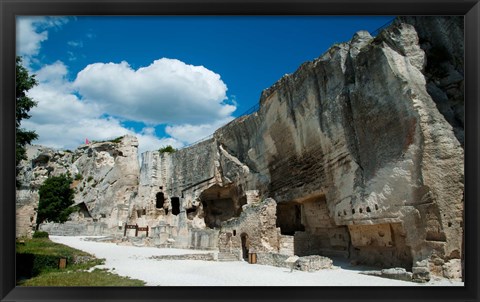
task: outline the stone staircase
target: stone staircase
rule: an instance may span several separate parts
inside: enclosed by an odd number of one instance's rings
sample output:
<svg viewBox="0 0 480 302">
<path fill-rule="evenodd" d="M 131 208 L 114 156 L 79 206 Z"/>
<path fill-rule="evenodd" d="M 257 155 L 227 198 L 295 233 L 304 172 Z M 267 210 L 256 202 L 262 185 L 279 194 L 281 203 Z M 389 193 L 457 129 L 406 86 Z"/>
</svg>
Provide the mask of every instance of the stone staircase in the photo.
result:
<svg viewBox="0 0 480 302">
<path fill-rule="evenodd" d="M 239 261 L 238 257 L 234 254 L 229 252 L 219 252 L 218 255 L 218 261 Z"/>
</svg>

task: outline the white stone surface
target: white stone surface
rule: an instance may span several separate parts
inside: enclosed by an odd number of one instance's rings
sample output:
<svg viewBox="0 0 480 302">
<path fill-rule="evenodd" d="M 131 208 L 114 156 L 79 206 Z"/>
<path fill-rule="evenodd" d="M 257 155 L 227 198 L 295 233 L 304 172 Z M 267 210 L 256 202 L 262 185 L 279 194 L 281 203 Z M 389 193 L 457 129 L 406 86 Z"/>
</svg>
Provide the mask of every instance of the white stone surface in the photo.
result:
<svg viewBox="0 0 480 302">
<path fill-rule="evenodd" d="M 291 271 L 287 268 L 281 268 L 262 265 L 253 265 L 243 261 L 229 262 L 224 262 L 192 260 L 153 260 L 148 257 L 163 255 L 173 255 L 199 253 L 208 251 L 200 251 L 176 249 L 164 249 L 126 246 L 122 246 L 111 243 L 105 243 L 86 241 L 81 237 L 50 236 L 52 241 L 64 244 L 94 254 L 97 258 L 106 258 L 106 263 L 98 268 L 106 268 L 117 274 L 145 281 L 147 286 L 430 286 L 462 286 L 463 282 L 451 282 L 445 279 L 437 279 L 424 284 L 393 280 L 370 276 L 360 275 L 358 271 L 339 268 L 314 272 Z"/>
</svg>

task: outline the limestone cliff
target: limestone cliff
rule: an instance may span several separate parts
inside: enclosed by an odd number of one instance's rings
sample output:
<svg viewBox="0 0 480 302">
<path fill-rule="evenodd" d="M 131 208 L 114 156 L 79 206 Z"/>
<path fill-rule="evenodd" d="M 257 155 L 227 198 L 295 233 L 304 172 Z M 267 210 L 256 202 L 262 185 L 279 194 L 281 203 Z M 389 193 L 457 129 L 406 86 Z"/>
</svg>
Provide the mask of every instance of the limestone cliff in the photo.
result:
<svg viewBox="0 0 480 302">
<path fill-rule="evenodd" d="M 322 255 L 347 257 L 356 262 L 388 267 L 400 266 L 412 271 L 415 280 L 427 280 L 431 273 L 458 277 L 462 252 L 464 172 L 463 167 L 463 27 L 461 17 L 401 17 L 373 38 L 367 31 L 356 32 L 351 41 L 335 45 L 314 61 L 302 64 L 295 73 L 285 76 L 261 94 L 259 111 L 235 120 L 217 130 L 211 139 L 173 153 L 147 152 L 143 154 L 140 172 L 135 158 L 136 146 L 133 138 L 123 139 L 124 148 L 107 143 L 81 147 L 71 155 L 75 164 L 65 166 L 74 174 L 79 172 L 85 177 L 77 185 L 77 200 L 96 221 L 107 223 L 103 229 L 106 233 L 123 235 L 123 229 L 114 227 L 127 223 L 150 227 L 155 246 L 212 248 L 244 258 L 249 250 L 257 250 L 260 259 L 282 259 L 291 255 Z M 35 205 L 35 197 L 23 189 L 19 193 L 19 205 Z M 41 182 L 29 172 L 24 176 L 24 182 L 35 184 Z M 86 221 L 85 214 L 79 213 L 73 220 Z M 45 157 L 36 155 L 36 163 Z M 57 165 L 52 171 L 64 171 Z"/>
<path fill-rule="evenodd" d="M 252 192 L 257 192 L 262 200 L 271 196 L 277 203 L 277 223 L 282 235 L 294 235 L 294 250 L 306 254 L 317 253 L 343 255 L 364 263 L 415 268 L 421 280 L 425 269 L 439 273 L 444 262 L 460 257 L 463 226 L 463 178 L 462 117 L 463 107 L 461 65 L 458 54 L 463 44 L 458 18 L 452 17 L 426 21 L 421 18 L 400 18 L 374 38 L 364 31 L 356 33 L 351 41 L 335 45 L 315 61 L 303 64 L 294 74 L 285 76 L 262 94 L 259 111 L 237 119 L 216 131 L 212 139 L 169 156 L 171 168 L 161 191 L 165 199 L 180 198 L 180 214 L 189 217 L 191 227 L 204 227 L 196 219 L 203 220 L 207 228 L 222 228 L 222 222 L 237 219 Z M 450 44 L 436 38 L 452 32 Z M 435 69 L 437 63 L 445 68 L 444 79 Z M 435 48 L 442 48 L 443 56 L 439 58 Z M 448 109 L 440 103 L 448 99 Z"/>
</svg>

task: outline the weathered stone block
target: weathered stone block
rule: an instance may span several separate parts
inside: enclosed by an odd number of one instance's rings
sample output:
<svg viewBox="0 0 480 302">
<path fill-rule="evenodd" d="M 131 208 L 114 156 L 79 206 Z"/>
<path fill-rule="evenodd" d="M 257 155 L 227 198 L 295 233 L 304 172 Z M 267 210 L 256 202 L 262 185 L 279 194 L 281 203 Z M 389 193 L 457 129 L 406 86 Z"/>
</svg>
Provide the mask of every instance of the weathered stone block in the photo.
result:
<svg viewBox="0 0 480 302">
<path fill-rule="evenodd" d="M 429 281 L 431 277 L 430 276 L 430 272 L 428 268 L 429 267 L 425 267 L 421 266 L 423 267 L 412 267 L 412 273 L 413 273 L 412 277 L 412 281 L 423 283 Z"/>
<path fill-rule="evenodd" d="M 410 272 L 407 272 L 405 268 L 388 268 L 390 269 L 385 269 L 381 270 L 381 276 L 386 278 L 398 280 L 407 281 L 412 281 L 412 275 L 414 275 Z"/>
<path fill-rule="evenodd" d="M 450 279 L 461 279 L 462 277 L 462 267 L 461 260 L 459 259 L 451 259 L 442 266 L 443 270 L 443 276 Z"/>
<path fill-rule="evenodd" d="M 312 271 L 317 271 L 323 269 L 328 269 L 332 268 L 333 263 L 332 259 L 326 257 L 315 255 L 310 255 L 312 256 L 307 256 L 301 257 L 296 261 L 295 265 L 295 269 L 303 271 L 314 272 Z"/>
</svg>

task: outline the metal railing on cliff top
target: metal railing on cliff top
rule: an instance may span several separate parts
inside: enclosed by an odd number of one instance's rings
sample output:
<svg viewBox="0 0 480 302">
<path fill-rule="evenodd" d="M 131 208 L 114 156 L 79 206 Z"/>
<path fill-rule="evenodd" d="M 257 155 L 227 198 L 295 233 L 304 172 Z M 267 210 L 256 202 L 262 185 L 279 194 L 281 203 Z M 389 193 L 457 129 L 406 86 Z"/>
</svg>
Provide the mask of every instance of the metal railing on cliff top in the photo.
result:
<svg viewBox="0 0 480 302">
<path fill-rule="evenodd" d="M 253 113 L 258 111 L 260 107 L 260 103 L 258 102 L 253 106 L 248 109 L 239 115 L 234 119 L 235 120 L 239 118 Z M 383 30 L 393 23 L 393 21 L 397 18 L 393 18 L 387 22 L 383 25 L 371 32 L 371 36 L 374 37 L 376 36 Z M 185 146 L 180 149 L 182 149 L 195 145 L 199 143 L 207 140 L 213 138 L 213 133 Z M 233 120 L 229 122 L 219 127 L 220 128 L 232 122 Z"/>
</svg>

